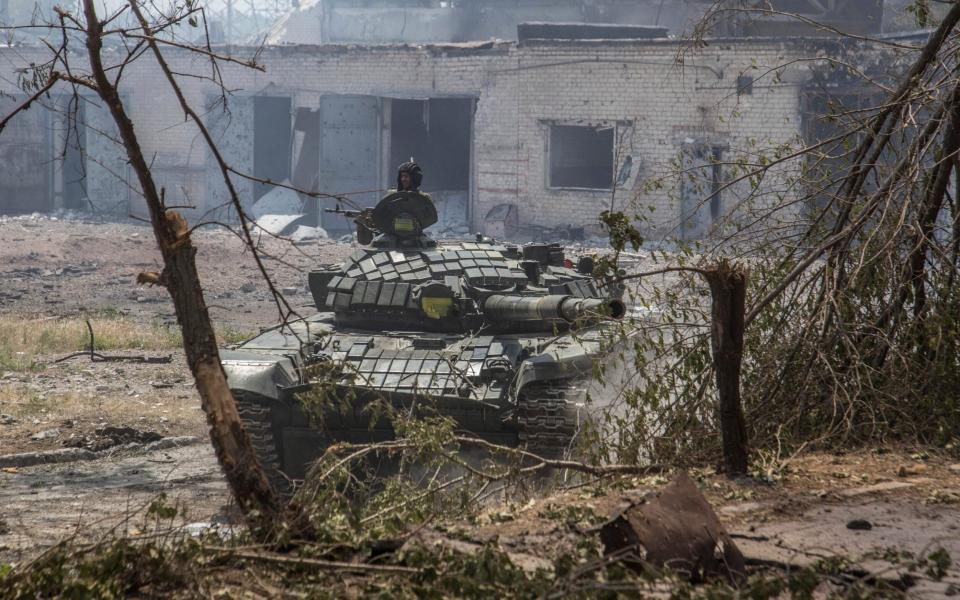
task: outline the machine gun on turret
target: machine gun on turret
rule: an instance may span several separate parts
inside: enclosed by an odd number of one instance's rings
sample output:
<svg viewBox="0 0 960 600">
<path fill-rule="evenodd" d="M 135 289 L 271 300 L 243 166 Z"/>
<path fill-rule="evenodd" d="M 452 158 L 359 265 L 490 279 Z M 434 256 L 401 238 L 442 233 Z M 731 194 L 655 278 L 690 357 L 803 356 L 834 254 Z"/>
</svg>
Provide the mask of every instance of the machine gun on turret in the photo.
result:
<svg viewBox="0 0 960 600">
<path fill-rule="evenodd" d="M 372 211 L 371 207 L 360 210 L 349 210 L 338 208 L 325 208 L 323 212 L 340 215 L 354 219 L 361 217 L 366 214 L 370 214 Z"/>
</svg>

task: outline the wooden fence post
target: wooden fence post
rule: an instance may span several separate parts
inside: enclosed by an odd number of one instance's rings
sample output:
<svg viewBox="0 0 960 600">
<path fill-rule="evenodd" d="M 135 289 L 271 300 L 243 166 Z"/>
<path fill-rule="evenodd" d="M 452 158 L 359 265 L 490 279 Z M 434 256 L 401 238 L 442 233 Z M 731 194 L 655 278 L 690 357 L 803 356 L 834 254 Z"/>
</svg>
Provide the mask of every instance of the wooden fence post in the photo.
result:
<svg viewBox="0 0 960 600">
<path fill-rule="evenodd" d="M 746 283 L 747 277 L 746 270 L 721 258 L 715 266 L 707 269 L 704 274 L 709 284 L 712 298 L 711 331 L 711 342 L 713 362 L 718 392 L 723 455 L 725 469 L 728 475 L 745 475 L 748 469 L 748 444 L 740 390 L 740 376 L 743 346 Z"/>
</svg>

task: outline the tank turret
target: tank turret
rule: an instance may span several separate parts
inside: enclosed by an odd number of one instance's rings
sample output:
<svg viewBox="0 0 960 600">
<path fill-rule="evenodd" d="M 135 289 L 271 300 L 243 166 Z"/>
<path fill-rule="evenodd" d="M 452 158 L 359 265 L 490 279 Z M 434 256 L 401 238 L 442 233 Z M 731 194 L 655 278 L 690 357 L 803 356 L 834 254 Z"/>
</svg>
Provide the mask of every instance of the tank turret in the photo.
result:
<svg viewBox="0 0 960 600">
<path fill-rule="evenodd" d="M 369 330 L 398 329 L 456 333 L 484 330 L 507 331 L 545 331 L 622 317 L 627 311 L 618 298 L 620 291 L 601 291 L 592 276 L 591 261 L 581 261 L 577 270 L 565 259 L 562 247 L 556 244 L 504 245 L 480 235 L 475 242 L 450 242 L 440 247 L 423 232 L 438 219 L 430 198 L 418 192 L 394 192 L 382 199 L 375 208 L 352 212 L 338 211 L 354 218 L 360 230 L 369 232 L 369 243 L 355 253 L 346 264 L 336 268 L 310 273 L 310 286 L 319 310 L 334 312 L 337 324 Z"/>
</svg>

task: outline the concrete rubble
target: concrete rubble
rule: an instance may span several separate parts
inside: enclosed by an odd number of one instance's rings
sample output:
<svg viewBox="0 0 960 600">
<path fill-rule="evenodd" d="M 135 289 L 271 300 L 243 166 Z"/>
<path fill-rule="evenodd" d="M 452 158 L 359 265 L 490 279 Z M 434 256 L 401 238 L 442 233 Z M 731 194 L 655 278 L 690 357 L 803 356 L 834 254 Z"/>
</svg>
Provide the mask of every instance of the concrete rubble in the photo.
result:
<svg viewBox="0 0 960 600">
<path fill-rule="evenodd" d="M 275 187 L 258 200 L 248 211 L 248 216 L 254 220 L 258 228 L 270 235 L 286 238 L 296 243 L 300 243 L 328 238 L 327 232 L 321 227 L 308 225 L 309 217 L 302 212 L 303 204 L 297 192 L 286 187 Z M 285 181 L 282 185 L 290 186 L 290 181 Z"/>
</svg>

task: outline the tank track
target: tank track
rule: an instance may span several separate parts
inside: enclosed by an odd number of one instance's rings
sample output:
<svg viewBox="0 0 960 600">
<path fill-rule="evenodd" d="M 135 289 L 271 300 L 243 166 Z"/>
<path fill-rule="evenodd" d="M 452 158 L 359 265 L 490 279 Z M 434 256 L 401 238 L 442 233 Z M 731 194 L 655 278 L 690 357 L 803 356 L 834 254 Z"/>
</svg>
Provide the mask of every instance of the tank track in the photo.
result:
<svg viewBox="0 0 960 600">
<path fill-rule="evenodd" d="M 586 413 L 582 404 L 571 399 L 573 387 L 567 382 L 534 382 L 525 386 L 512 413 L 512 417 L 517 429 L 518 446 L 540 456 L 549 459 L 560 459 L 569 456 L 586 418 Z M 285 476 L 282 469 L 281 450 L 276 437 L 279 433 L 274 426 L 272 408 L 277 401 L 249 391 L 234 390 L 234 394 L 240 418 L 249 437 L 255 453 L 269 481 L 276 491 L 283 496 L 288 496 L 292 491 L 291 481 Z M 480 438 L 485 437 L 485 431 L 470 432 Z"/>
<path fill-rule="evenodd" d="M 574 448 L 577 436 L 583 426 L 587 416 L 582 403 L 575 402 L 571 397 L 572 386 L 567 382 L 537 382 L 526 385 L 518 398 L 517 413 L 517 423 L 520 429 L 518 436 L 521 447 L 544 458 L 559 459 L 569 455 Z"/>
<path fill-rule="evenodd" d="M 255 453 L 266 476 L 276 492 L 282 495 L 288 495 L 291 490 L 290 482 L 282 473 L 282 464 L 273 426 L 271 405 L 274 401 L 259 394 L 247 391 L 234 390 L 233 392 L 239 415 Z"/>
</svg>

